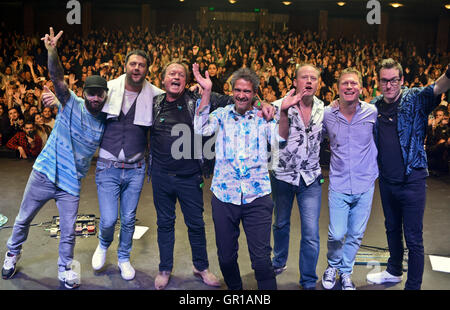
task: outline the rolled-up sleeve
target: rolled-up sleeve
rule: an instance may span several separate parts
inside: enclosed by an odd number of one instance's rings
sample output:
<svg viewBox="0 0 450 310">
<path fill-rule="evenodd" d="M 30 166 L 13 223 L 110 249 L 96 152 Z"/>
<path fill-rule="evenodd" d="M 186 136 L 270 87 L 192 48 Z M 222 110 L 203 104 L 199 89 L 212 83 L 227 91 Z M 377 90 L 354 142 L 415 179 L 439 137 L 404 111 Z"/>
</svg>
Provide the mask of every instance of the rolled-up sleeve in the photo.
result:
<svg viewBox="0 0 450 310">
<path fill-rule="evenodd" d="M 198 135 L 209 136 L 214 134 L 218 126 L 219 120 L 217 114 L 221 109 L 216 110 L 210 114 L 210 106 L 208 105 L 201 111 L 196 111 L 194 118 L 194 132 Z M 199 99 L 197 102 L 197 110 L 199 105 L 200 101 Z"/>
</svg>

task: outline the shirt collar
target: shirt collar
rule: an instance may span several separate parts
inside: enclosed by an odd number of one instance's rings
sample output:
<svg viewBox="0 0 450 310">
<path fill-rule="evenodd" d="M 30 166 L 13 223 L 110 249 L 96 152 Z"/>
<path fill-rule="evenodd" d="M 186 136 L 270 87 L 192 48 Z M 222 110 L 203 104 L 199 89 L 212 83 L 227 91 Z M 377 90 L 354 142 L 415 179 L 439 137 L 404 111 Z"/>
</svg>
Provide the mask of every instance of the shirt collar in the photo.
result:
<svg viewBox="0 0 450 310">
<path fill-rule="evenodd" d="M 316 113 L 319 107 L 320 101 L 316 96 L 313 96 L 313 100 L 311 114 L 311 118 Z M 293 114 L 299 114 L 298 109 L 293 106 L 289 108 L 288 113 L 288 114 L 292 115 Z"/>
<path fill-rule="evenodd" d="M 249 115 L 253 115 L 257 113 L 258 111 L 258 109 L 254 107 L 252 109 L 245 112 L 244 115 L 240 114 L 241 113 L 236 112 L 235 107 L 234 103 L 229 111 L 229 113 L 233 115 L 242 116 L 244 117 Z"/>
<path fill-rule="evenodd" d="M 359 100 L 359 104 L 356 107 L 356 113 L 357 113 L 361 110 L 361 106 L 363 101 Z M 339 112 L 339 106 L 337 107 L 332 107 L 331 109 L 332 113 L 336 113 L 335 114 Z"/>
</svg>

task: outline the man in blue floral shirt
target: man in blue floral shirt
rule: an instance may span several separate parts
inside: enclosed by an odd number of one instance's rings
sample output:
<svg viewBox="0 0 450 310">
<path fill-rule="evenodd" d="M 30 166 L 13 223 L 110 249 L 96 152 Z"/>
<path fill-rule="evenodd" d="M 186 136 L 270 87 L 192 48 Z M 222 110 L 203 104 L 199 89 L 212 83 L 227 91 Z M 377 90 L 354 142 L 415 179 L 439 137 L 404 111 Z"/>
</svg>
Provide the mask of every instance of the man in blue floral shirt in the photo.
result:
<svg viewBox="0 0 450 310">
<path fill-rule="evenodd" d="M 230 105 L 224 108 L 220 108 L 209 114 L 209 97 L 204 93 L 195 115 L 194 128 L 197 134 L 212 135 L 217 131 L 217 139 L 215 145 L 216 161 L 211 189 L 213 193 L 212 202 L 212 212 L 215 229 L 219 263 L 225 282 L 229 289 L 236 290 L 242 289 L 242 282 L 237 261 L 238 255 L 238 239 L 240 232 L 239 225 L 241 221 L 246 235 L 250 256 L 258 285 L 258 289 L 273 290 L 277 288 L 274 270 L 270 259 L 271 249 L 270 243 L 273 203 L 270 197 L 271 189 L 268 170 L 269 158 L 267 150 L 268 141 L 273 147 L 287 138 L 288 130 L 288 123 L 286 110 L 281 111 L 278 125 L 275 120 L 268 122 L 258 115 L 257 110 L 253 108 L 252 103 L 257 91 L 259 82 L 258 76 L 251 70 L 247 68 L 242 68 L 234 73 L 231 81 L 234 105 Z M 199 74 L 194 72 L 197 80 L 203 79 Z M 210 87 L 203 90 L 208 94 Z M 208 73 L 205 80 L 209 80 Z M 291 107 L 287 105 L 284 109 Z"/>
</svg>

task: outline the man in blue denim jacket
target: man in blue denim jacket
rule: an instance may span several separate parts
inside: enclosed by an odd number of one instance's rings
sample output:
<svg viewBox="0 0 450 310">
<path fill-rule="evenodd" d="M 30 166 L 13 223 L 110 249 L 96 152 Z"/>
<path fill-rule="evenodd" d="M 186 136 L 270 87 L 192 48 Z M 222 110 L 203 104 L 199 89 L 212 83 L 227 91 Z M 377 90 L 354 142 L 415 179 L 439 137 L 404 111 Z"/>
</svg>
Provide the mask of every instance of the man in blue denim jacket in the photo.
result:
<svg viewBox="0 0 450 310">
<path fill-rule="evenodd" d="M 380 172 L 379 186 L 385 219 L 386 231 L 390 256 L 386 270 L 379 273 L 372 273 L 367 275 L 367 280 L 372 283 L 402 282 L 402 264 L 404 251 L 403 244 L 403 231 L 408 249 L 408 277 L 404 289 L 420 289 L 424 267 L 423 226 L 423 220 L 426 197 L 427 160 L 424 145 L 428 115 L 440 103 L 439 96 L 450 88 L 450 70 L 447 66 L 447 71 L 433 84 L 427 87 L 403 88 L 403 73 L 402 66 L 396 61 L 392 59 L 385 59 L 379 64 L 378 75 L 382 95 L 372 101 L 378 109 L 378 119 L 375 130 L 375 137 L 378 150 L 378 160 Z"/>
</svg>

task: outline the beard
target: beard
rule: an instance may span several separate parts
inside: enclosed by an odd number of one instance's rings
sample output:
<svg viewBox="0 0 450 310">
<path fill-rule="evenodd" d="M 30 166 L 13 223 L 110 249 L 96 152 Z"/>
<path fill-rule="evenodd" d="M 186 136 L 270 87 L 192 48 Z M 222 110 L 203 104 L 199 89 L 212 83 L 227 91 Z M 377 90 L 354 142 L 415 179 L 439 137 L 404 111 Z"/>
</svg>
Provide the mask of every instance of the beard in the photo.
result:
<svg viewBox="0 0 450 310">
<path fill-rule="evenodd" d="M 85 100 L 85 104 L 86 108 L 91 114 L 96 115 L 101 112 L 106 101 L 106 99 L 102 102 L 92 101 L 94 102 L 88 101 L 86 98 Z"/>
<path fill-rule="evenodd" d="M 134 73 L 130 72 L 126 72 L 126 77 L 128 84 L 129 84 L 136 87 L 138 86 L 142 86 L 145 79 L 145 75 L 142 75 L 140 79 L 136 82 L 137 81 L 133 80 L 132 75 Z"/>
</svg>

